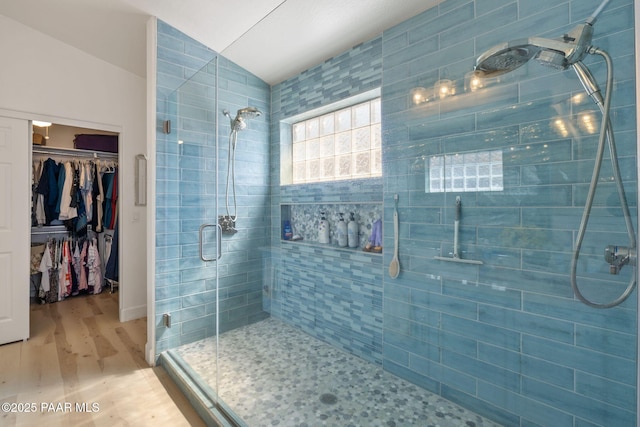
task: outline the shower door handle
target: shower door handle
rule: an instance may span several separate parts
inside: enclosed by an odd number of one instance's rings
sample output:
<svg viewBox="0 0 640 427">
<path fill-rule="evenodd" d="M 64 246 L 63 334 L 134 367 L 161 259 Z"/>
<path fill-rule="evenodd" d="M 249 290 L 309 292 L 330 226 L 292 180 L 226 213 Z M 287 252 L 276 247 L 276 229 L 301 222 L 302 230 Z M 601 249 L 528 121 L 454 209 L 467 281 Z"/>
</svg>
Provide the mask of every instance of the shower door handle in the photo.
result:
<svg viewBox="0 0 640 427">
<path fill-rule="evenodd" d="M 216 261 L 221 258 L 221 240 L 222 230 L 220 224 L 202 224 L 199 229 L 199 255 L 201 260 L 205 262 Z M 216 227 L 216 238 L 217 242 L 216 257 L 214 258 L 205 258 L 203 251 L 203 247 L 204 243 L 203 233 L 205 229 L 212 227 Z"/>
</svg>

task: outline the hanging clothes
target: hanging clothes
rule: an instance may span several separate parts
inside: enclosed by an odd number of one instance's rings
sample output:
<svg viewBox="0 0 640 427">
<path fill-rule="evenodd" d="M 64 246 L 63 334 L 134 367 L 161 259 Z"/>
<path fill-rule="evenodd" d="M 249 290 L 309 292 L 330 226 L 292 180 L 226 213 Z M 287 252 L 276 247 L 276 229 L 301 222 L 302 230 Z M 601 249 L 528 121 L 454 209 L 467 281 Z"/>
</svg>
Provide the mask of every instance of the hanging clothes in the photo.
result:
<svg viewBox="0 0 640 427">
<path fill-rule="evenodd" d="M 50 277 L 49 272 L 53 267 L 53 263 L 51 255 L 51 251 L 48 244 L 44 250 L 40 265 L 38 270 L 42 273 L 41 284 L 41 288 L 47 293 L 50 289 Z"/>
<path fill-rule="evenodd" d="M 62 163 L 59 167 L 58 179 L 57 180 L 58 195 L 55 209 L 56 219 L 59 219 L 62 202 L 64 185 L 66 178 L 66 169 Z"/>
<path fill-rule="evenodd" d="M 81 192 L 83 199 L 85 207 L 87 222 L 91 223 L 93 216 L 93 197 L 92 193 L 93 189 L 93 183 L 94 177 L 93 173 L 94 167 L 93 162 L 85 162 L 82 164 L 83 174 L 81 180 Z"/>
<path fill-rule="evenodd" d="M 111 249 L 113 240 L 113 236 L 114 230 L 105 229 L 100 235 L 99 246 L 102 256 L 102 264 L 106 267 L 108 263 L 109 257 L 111 253 Z"/>
<path fill-rule="evenodd" d="M 112 255 L 112 280 L 117 280 L 118 261 L 117 248 L 106 254 L 98 243 L 104 241 L 104 233 L 94 234 L 105 230 L 105 226 L 116 227 L 118 217 L 117 212 L 118 199 L 117 162 L 111 161 L 87 159 L 66 160 L 60 163 L 50 158 L 34 160 L 32 166 L 32 226 L 46 226 L 64 223 L 69 233 L 65 238 L 48 238 L 42 257 L 36 265 L 38 280 L 32 282 L 38 297 L 44 302 L 50 303 L 63 300 L 76 295 L 101 293 L 104 288 L 106 263 L 107 256 Z M 59 229 L 52 229 L 52 233 L 60 233 Z"/>
<path fill-rule="evenodd" d="M 41 285 L 45 291 L 46 301 L 50 303 L 58 301 L 58 278 L 59 280 L 57 258 L 59 253 L 57 243 L 55 240 L 50 240 L 47 245 L 45 252 L 49 252 L 49 258 L 51 262 L 46 266 L 50 265 L 47 271 L 47 282 L 44 284 L 44 278 L 45 274 L 43 270 L 43 282 Z"/>
<path fill-rule="evenodd" d="M 112 203 L 113 189 L 114 185 L 115 173 L 104 173 L 103 178 L 104 199 L 103 206 L 104 213 L 103 226 L 106 228 L 114 228 L 110 226 L 113 218 Z"/>
<path fill-rule="evenodd" d="M 118 169 L 114 173 L 113 185 L 112 189 L 111 200 L 111 209 L 112 215 L 110 224 L 108 228 L 114 229 L 116 228 L 118 209 L 117 211 L 118 191 Z"/>
<path fill-rule="evenodd" d="M 41 276 L 36 294 L 41 296 L 42 300 L 50 303 L 60 301 L 70 297 L 82 294 L 96 294 L 101 293 L 104 287 L 103 273 L 101 257 L 97 238 L 93 235 L 90 239 L 82 238 L 64 238 L 58 239 L 52 238 L 48 239 L 37 270 Z"/>
<path fill-rule="evenodd" d="M 100 232 L 105 228 L 113 228 L 117 219 L 118 190 L 117 165 L 114 161 L 75 160 L 58 163 L 49 157 L 46 161 L 40 160 L 34 160 L 32 167 L 32 224 L 36 226 L 65 224 L 74 235 L 78 234 L 84 235 L 89 224 L 94 231 Z"/>
<path fill-rule="evenodd" d="M 79 278 L 79 290 L 87 290 L 88 288 L 87 271 L 86 267 L 87 247 L 86 242 L 83 242 L 81 246 L 82 246 L 80 253 L 80 262 L 81 266 Z"/>
<path fill-rule="evenodd" d="M 95 202 L 97 217 L 95 220 L 96 224 L 95 229 L 98 232 L 103 232 L 103 227 L 104 207 L 103 205 L 104 201 L 104 197 L 103 180 L 100 176 L 96 176 L 96 180 L 98 188 L 97 192 L 96 203 Z"/>
<path fill-rule="evenodd" d="M 90 241 L 88 251 L 87 257 L 88 279 L 88 284 L 89 288 L 93 289 L 93 294 L 99 294 L 102 290 L 102 279 L 101 262 L 100 255 L 98 251 L 97 242 L 95 238 Z"/>
<path fill-rule="evenodd" d="M 119 273 L 118 271 L 119 267 L 118 252 L 119 254 L 118 245 L 118 227 L 119 229 L 118 222 L 116 222 L 114 230 L 114 234 L 112 239 L 111 248 L 105 271 L 105 277 L 110 280 L 117 282 L 119 281 Z"/>
<path fill-rule="evenodd" d="M 57 194 L 58 196 L 57 184 L 59 166 L 53 159 L 49 158 L 44 162 L 43 169 L 37 189 L 38 194 L 43 196 L 41 208 L 44 212 L 45 216 L 45 220 L 44 224 L 49 225 L 53 219 L 58 219 L 55 210 L 57 203 Z"/>
<path fill-rule="evenodd" d="M 72 264 L 74 271 L 75 283 L 74 287 L 76 291 L 72 290 L 72 295 L 75 291 L 76 295 L 80 290 L 80 282 L 79 278 L 80 278 L 82 266 L 80 248 L 80 242 L 74 242 L 74 246 L 72 258 Z"/>
<path fill-rule="evenodd" d="M 32 169 L 32 216 L 32 226 L 44 225 L 46 221 L 44 210 L 42 206 L 44 198 L 37 191 L 42 172 L 44 161 L 40 160 L 41 161 L 34 161 Z"/>
<path fill-rule="evenodd" d="M 99 195 L 99 186 L 98 182 L 100 181 L 99 176 L 97 163 L 91 162 L 91 173 L 92 177 L 90 193 L 91 193 L 91 216 L 89 220 L 93 230 L 99 232 L 98 227 L 98 204 L 100 203 L 98 199 Z"/>
<path fill-rule="evenodd" d="M 71 277 L 73 268 L 71 263 L 72 259 L 68 240 L 65 240 L 60 243 L 61 247 L 61 258 L 59 268 L 59 278 L 58 282 L 59 286 L 59 301 L 71 295 L 72 287 L 72 281 Z"/>
</svg>

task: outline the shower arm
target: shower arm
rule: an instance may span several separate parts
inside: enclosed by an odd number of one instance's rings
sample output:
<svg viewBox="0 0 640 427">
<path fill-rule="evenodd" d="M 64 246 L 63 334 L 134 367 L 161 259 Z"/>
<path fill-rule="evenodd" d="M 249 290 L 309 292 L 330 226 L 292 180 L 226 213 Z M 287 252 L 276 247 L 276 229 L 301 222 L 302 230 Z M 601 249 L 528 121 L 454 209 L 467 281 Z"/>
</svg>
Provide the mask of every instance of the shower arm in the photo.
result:
<svg viewBox="0 0 640 427">
<path fill-rule="evenodd" d="M 602 112 L 602 116 L 600 133 L 594 168 L 580 225 L 571 262 L 571 286 L 576 297 L 585 304 L 594 308 L 609 308 L 619 305 L 627 299 L 636 286 L 636 261 L 635 257 L 636 241 L 633 225 L 623 186 L 618 163 L 614 137 L 610 120 L 611 93 L 613 88 L 613 64 L 611 58 L 606 51 L 590 46 L 588 53 L 603 56 L 607 66 L 607 77 L 605 95 L 603 103 L 596 101 L 602 98 L 591 74 L 583 64 L 573 67 L 588 94 L 591 87 L 596 89 L 590 95 Z M 629 238 L 630 246 L 626 255 L 620 264 L 615 266 L 618 270 L 623 264 L 628 263 L 634 266 L 634 271 L 626 289 L 619 297 L 609 303 L 595 303 L 587 299 L 581 292 L 578 286 L 576 276 L 577 264 L 593 201 L 599 177 L 601 165 L 604 153 L 604 145 L 608 139 L 613 172 Z"/>
<path fill-rule="evenodd" d="M 610 1 L 611 0 L 603 0 L 603 1 L 586 21 L 588 24 L 593 25 L 596 21 L 598 16 L 603 10 Z"/>
</svg>

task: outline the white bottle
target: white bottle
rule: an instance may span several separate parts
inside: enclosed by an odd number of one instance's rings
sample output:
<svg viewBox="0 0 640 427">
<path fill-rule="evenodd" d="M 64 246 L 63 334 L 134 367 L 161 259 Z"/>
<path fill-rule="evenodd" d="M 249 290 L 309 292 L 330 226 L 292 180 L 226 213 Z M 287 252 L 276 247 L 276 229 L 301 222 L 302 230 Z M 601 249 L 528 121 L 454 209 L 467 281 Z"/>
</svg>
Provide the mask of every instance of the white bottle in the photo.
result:
<svg viewBox="0 0 640 427">
<path fill-rule="evenodd" d="M 351 249 L 359 246 L 359 228 L 358 224 L 355 219 L 353 211 L 350 214 L 350 220 L 348 224 L 348 233 L 347 231 L 348 239 L 348 245 Z"/>
<path fill-rule="evenodd" d="M 329 227 L 329 223 L 326 219 L 325 216 L 325 212 L 321 212 L 321 219 L 319 223 L 319 230 L 318 237 L 319 243 L 323 243 L 327 244 L 330 243 Z"/>
<path fill-rule="evenodd" d="M 340 219 L 337 226 L 337 234 L 338 246 L 341 247 L 346 247 L 348 243 L 347 230 L 347 225 L 343 217 L 343 213 L 339 213 L 340 217 Z"/>
</svg>

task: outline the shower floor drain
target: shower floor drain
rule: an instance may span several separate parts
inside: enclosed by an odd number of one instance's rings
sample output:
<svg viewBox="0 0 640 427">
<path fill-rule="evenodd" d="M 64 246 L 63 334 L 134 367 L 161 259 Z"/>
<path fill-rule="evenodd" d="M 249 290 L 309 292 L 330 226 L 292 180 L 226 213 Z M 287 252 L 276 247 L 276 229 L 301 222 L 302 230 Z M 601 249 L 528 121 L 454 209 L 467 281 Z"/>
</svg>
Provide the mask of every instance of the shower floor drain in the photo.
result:
<svg viewBox="0 0 640 427">
<path fill-rule="evenodd" d="M 320 400 L 323 404 L 332 405 L 336 403 L 337 403 L 338 398 L 333 394 L 329 393 L 325 393 L 320 396 Z"/>
</svg>

